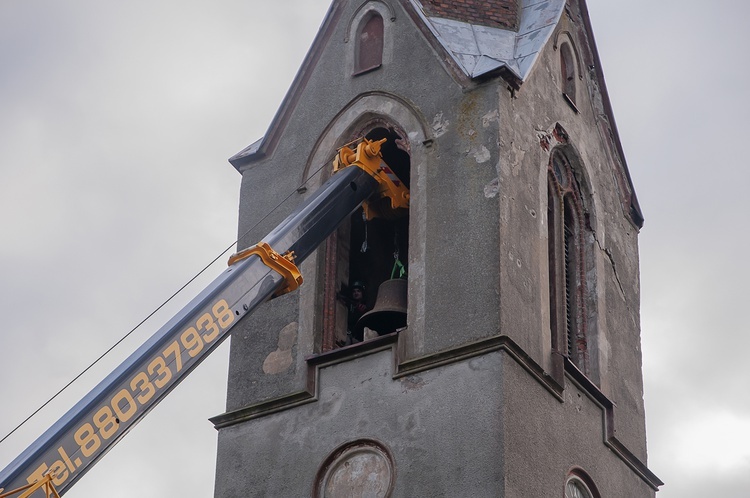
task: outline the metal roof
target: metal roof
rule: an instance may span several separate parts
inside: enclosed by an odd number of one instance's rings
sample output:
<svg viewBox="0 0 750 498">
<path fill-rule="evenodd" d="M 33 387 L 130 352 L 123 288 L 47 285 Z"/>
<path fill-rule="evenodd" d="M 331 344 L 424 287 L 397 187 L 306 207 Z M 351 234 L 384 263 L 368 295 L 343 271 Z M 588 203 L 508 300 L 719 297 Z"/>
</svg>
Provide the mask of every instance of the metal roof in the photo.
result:
<svg viewBox="0 0 750 498">
<path fill-rule="evenodd" d="M 565 6 L 565 0 L 522 0 L 519 28 L 518 32 L 500 28 L 478 25 L 456 20 L 427 16 L 419 0 L 410 0 L 415 9 L 426 25 L 464 73 L 471 78 L 476 78 L 501 68 L 508 68 L 520 81 L 524 81 L 529 75 L 538 55 L 551 36 Z"/>
</svg>

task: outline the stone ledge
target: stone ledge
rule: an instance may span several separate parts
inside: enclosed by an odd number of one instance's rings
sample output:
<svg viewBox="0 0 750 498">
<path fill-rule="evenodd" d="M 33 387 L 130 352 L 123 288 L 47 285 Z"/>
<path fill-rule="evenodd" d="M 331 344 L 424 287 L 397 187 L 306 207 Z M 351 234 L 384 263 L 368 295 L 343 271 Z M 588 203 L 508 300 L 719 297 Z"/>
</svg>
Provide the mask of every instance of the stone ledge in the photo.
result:
<svg viewBox="0 0 750 498">
<path fill-rule="evenodd" d="M 364 342 L 336 349 L 328 352 L 307 357 L 307 385 L 305 389 L 218 415 L 209 419 L 216 429 L 220 429 L 312 402 L 317 400 L 317 385 L 319 368 L 346 361 L 350 361 L 357 358 L 387 349 L 392 349 L 398 338 L 398 333 L 392 333 Z"/>
<path fill-rule="evenodd" d="M 565 382 L 571 382 L 602 409 L 603 423 L 603 443 L 647 484 L 656 491 L 664 484 L 656 475 L 615 436 L 614 419 L 614 403 L 567 358 L 563 357 L 564 373 L 560 382 L 551 374 L 546 371 L 523 350 L 520 346 L 507 336 L 498 335 L 402 362 L 400 358 L 398 343 L 399 332 L 396 332 L 364 342 L 307 357 L 308 372 L 306 389 L 209 418 L 217 430 L 312 402 L 317 401 L 317 388 L 320 369 L 385 350 L 392 350 L 394 362 L 394 379 L 404 377 L 496 351 L 504 351 L 523 368 L 559 402 L 564 402 Z"/>
<path fill-rule="evenodd" d="M 630 468 L 655 491 L 664 484 L 656 475 L 615 436 L 614 410 L 615 404 L 587 377 L 566 357 L 564 363 L 566 378 L 574 384 L 602 409 L 604 433 L 603 442 Z"/>
</svg>

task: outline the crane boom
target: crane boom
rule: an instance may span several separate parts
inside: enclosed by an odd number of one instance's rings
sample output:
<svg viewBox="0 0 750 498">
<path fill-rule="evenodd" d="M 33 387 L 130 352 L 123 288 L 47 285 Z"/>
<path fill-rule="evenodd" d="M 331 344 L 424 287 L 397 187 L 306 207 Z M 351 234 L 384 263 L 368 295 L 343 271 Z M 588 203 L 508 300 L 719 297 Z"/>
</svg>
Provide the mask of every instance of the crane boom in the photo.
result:
<svg viewBox="0 0 750 498">
<path fill-rule="evenodd" d="M 253 312 L 260 304 L 294 286 L 285 270 L 289 263 L 277 267 L 271 262 L 285 256 L 289 262 L 301 263 L 362 203 L 384 184 L 373 171 L 372 164 L 387 166 L 379 156 L 380 143 L 365 140 L 343 163 L 360 167 L 344 167 L 265 237 L 259 246 L 265 247 L 230 261 L 232 265 L 220 275 L 0 473 L 0 495 L 41 480 L 51 472 L 56 489 L 62 495 L 229 335 L 230 331 L 242 317 Z M 408 191 L 399 186 L 399 198 L 408 202 Z M 41 490 L 30 496 L 44 496 Z"/>
</svg>

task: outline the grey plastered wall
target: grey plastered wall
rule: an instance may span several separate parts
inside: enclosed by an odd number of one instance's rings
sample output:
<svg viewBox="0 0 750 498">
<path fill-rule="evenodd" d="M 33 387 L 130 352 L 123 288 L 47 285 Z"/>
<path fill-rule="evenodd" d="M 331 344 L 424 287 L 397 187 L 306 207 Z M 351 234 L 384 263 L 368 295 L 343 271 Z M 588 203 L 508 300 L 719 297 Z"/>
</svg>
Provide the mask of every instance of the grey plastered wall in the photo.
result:
<svg viewBox="0 0 750 498">
<path fill-rule="evenodd" d="M 504 354 L 497 352 L 414 375 L 393 379 L 393 352 L 389 348 L 366 356 L 320 367 L 318 401 L 220 430 L 215 495 L 222 497 L 254 496 L 283 497 L 310 496 L 317 470 L 332 451 L 343 443 L 362 438 L 371 438 L 380 441 L 391 451 L 395 464 L 396 482 L 393 497 L 451 496 L 502 497 L 503 469 L 501 407 L 504 403 L 500 378 Z"/>
<path fill-rule="evenodd" d="M 582 26 L 564 15 L 555 33 L 571 32 L 581 57 L 582 77 L 577 79 L 577 113 L 562 97 L 560 78 L 560 57 L 552 42 L 547 45 L 529 79 L 515 95 L 501 91 L 501 145 L 499 198 L 502 223 L 499 256 L 501 287 L 501 331 L 511 337 L 536 361 L 550 371 L 554 370 L 552 363 L 549 317 L 546 202 L 547 166 L 551 154 L 541 145 L 544 140 L 550 140 L 550 147 L 563 146 L 580 157 L 580 172 L 589 188 L 589 220 L 592 228 L 593 270 L 588 274 L 596 276 L 587 286 L 592 292 L 588 320 L 588 346 L 591 368 L 590 377 L 616 405 L 617 437 L 645 463 L 646 447 L 640 343 L 640 303 L 637 228 L 630 220 L 623 202 L 625 185 L 618 180 L 622 166 L 613 144 L 593 73 L 586 70 L 588 46 L 583 45 Z M 558 124 L 568 133 L 568 144 L 559 143 L 551 133 Z"/>
<path fill-rule="evenodd" d="M 602 497 L 654 497 L 654 491 L 616 455 L 603 447 L 604 409 L 568 379 L 562 404 L 528 375 L 519 364 L 505 356 L 501 377 L 502 391 L 507 402 L 502 405 L 504 428 L 505 498 L 547 497 L 563 496 L 563 487 L 569 472 L 574 468 L 583 469 L 592 478 Z"/>
<path fill-rule="evenodd" d="M 243 176 L 240 209 L 241 246 L 253 244 L 307 194 L 294 194 L 252 235 L 242 236 L 253 223 L 305 180 L 311 193 L 320 182 L 319 167 L 330 161 L 336 148 L 349 138 L 351 132 L 373 118 L 381 118 L 403 127 L 409 136 L 412 160 L 412 204 L 410 223 L 409 329 L 402 337 L 405 358 L 416 357 L 496 334 L 499 327 L 498 264 L 497 260 L 499 207 L 496 198 L 486 193 L 497 187 L 498 139 L 498 95 L 495 83 L 463 86 L 441 61 L 442 56 L 428 41 L 399 1 L 369 3 L 381 10 L 387 4 L 390 18 L 384 16 L 386 41 L 382 68 L 353 78 L 349 63 L 354 46 L 348 39 L 351 30 L 349 22 L 361 16 L 362 2 L 334 2 L 332 27 L 290 115 L 269 155 L 242 168 Z M 298 292 L 244 320 L 232 339 L 227 407 L 232 410 L 306 388 L 304 357 L 319 351 L 318 314 L 321 257 L 312 255 L 302 266 L 306 282 Z M 260 367 L 278 347 L 278 334 L 286 325 L 278 314 L 298 324 L 297 340 L 291 351 L 293 360 L 287 371 L 268 374 Z M 367 113 L 349 116 L 365 98 L 369 101 Z"/>
<path fill-rule="evenodd" d="M 615 404 L 616 435 L 641 461 L 646 457 L 640 353 L 637 229 L 628 219 L 619 162 L 593 75 L 584 69 L 578 82 L 578 114 L 560 97 L 559 55 L 550 42 L 521 90 L 512 94 L 501 78 L 477 82 L 459 80 L 398 0 L 379 2 L 334 2 L 329 30 L 289 114 L 269 155 L 244 167 L 240 211 L 241 246 L 255 243 L 308 194 L 294 191 L 304 181 L 311 193 L 325 175 L 318 170 L 353 133 L 375 118 L 390 121 L 407 131 L 412 161 L 410 231 L 409 328 L 399 336 L 399 361 L 418 359 L 499 334 L 510 337 L 535 363 L 552 372 L 547 286 L 546 168 L 550 153 L 539 145 L 560 124 L 569 135 L 569 147 L 580 156 L 591 195 L 591 221 L 595 236 L 593 331 L 589 345 L 595 367 L 590 377 Z M 322 368 L 317 401 L 220 429 L 216 496 L 241 496 L 256 488 L 258 496 L 294 496 L 310 488 L 317 467 L 334 447 L 353 438 L 374 437 L 391 446 L 399 462 L 397 496 L 436 495 L 463 496 L 469 488 L 478 496 L 503 496 L 497 484 L 507 480 L 508 496 L 522 496 L 531 471 L 555 470 L 537 481 L 542 496 L 558 492 L 571 465 L 580 465 L 613 496 L 630 496 L 622 490 L 643 490 L 643 482 L 606 448 L 600 406 L 578 402 L 579 389 L 565 378 L 562 403 L 503 353 L 497 352 L 392 381 L 389 351 Z M 319 322 L 322 256 L 319 251 L 301 266 L 306 281 L 300 290 L 273 301 L 242 321 L 232 338 L 227 409 L 236 410 L 312 389 L 305 358 L 320 351 Z M 386 10 L 383 67 L 364 75 L 351 77 L 352 50 L 350 21 L 360 18 L 367 5 Z M 460 459 L 427 463 L 431 453 L 470 459 L 463 441 L 475 442 L 487 459 L 479 463 L 471 477 Z M 557 32 L 570 31 L 586 66 L 587 48 L 579 23 L 564 18 Z M 440 493 L 450 485 L 438 466 L 451 470 L 464 488 L 460 493 Z M 288 193 L 292 196 L 257 229 L 247 236 L 245 232 Z M 441 380 L 460 370 L 459 390 Z M 480 426 L 471 411 L 476 407 L 488 426 Z M 459 429 L 459 437 L 442 440 L 441 435 Z M 465 417 L 474 433 L 458 428 Z M 403 379 L 425 387 L 411 391 Z M 540 428 L 526 441 L 524 437 L 533 427 Z M 503 395 L 512 386 L 513 397 Z"/>
</svg>

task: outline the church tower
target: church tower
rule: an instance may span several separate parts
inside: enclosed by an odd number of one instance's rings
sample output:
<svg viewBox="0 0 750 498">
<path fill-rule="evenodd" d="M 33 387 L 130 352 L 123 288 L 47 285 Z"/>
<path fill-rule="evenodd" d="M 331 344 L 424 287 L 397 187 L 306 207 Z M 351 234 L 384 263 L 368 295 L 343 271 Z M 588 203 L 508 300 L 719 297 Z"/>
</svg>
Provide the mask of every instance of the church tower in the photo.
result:
<svg viewBox="0 0 750 498">
<path fill-rule="evenodd" d="M 241 249 L 256 242 L 332 175 L 331 163 L 340 148 L 363 139 L 385 140 L 381 155 L 410 191 L 410 208 L 395 217 L 371 217 L 359 208 L 300 267 L 305 282 L 298 290 L 272 300 L 239 324 L 232 335 L 226 412 L 211 419 L 219 433 L 215 497 L 303 497 L 640 497 L 653 496 L 662 483 L 647 467 L 640 342 L 638 236 L 643 220 L 617 133 L 584 0 L 334 0 L 318 34 L 267 134 L 229 160 L 242 175 L 239 230 Z M 359 330 L 352 319 L 355 288 L 362 291 L 365 310 L 379 306 L 381 284 L 395 280 L 403 286 L 406 324 L 382 334 Z"/>
</svg>

